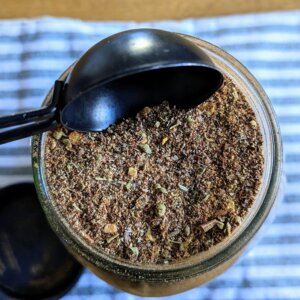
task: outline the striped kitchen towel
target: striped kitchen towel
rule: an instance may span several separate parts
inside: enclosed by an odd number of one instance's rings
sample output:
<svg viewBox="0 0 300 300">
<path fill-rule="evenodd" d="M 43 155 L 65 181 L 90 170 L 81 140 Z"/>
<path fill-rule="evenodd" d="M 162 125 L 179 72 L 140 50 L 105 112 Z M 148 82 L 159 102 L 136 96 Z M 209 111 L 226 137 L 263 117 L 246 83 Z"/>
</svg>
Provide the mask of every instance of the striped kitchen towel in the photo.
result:
<svg viewBox="0 0 300 300">
<path fill-rule="evenodd" d="M 261 241 L 234 266 L 218 278 L 203 286 L 166 299 L 198 299 L 246 299 L 300 299 L 300 11 L 253 14 L 201 19 L 191 19 L 180 21 L 166 21 L 146 23 L 124 22 L 85 22 L 77 20 L 54 18 L 43 18 L 27 20 L 0 21 L 0 116 L 39 107 L 49 88 L 62 71 L 98 40 L 119 31 L 141 27 L 152 27 L 190 34 L 209 41 L 225 49 L 248 67 L 261 83 L 270 97 L 275 108 L 282 130 L 285 152 L 287 182 L 283 204 L 277 212 L 277 217 Z M 30 162 L 29 138 L 0 146 L 0 187 L 20 181 L 32 181 Z M 86 270 L 77 285 L 63 298 L 69 300 L 89 299 L 114 300 L 135 300 L 140 298 L 114 289 Z"/>
</svg>

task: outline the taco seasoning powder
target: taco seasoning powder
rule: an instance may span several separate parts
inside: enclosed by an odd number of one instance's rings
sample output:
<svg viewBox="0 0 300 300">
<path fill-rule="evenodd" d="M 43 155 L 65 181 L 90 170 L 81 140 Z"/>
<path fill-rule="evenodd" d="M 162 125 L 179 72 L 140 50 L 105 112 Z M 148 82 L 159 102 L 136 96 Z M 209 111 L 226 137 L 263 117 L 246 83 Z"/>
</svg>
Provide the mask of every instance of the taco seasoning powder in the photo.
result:
<svg viewBox="0 0 300 300">
<path fill-rule="evenodd" d="M 80 236 L 90 245 L 111 255 L 145 264 L 168 264 L 191 256 L 206 250 L 229 237 L 242 222 L 253 204 L 261 182 L 264 161 L 262 136 L 254 113 L 243 94 L 229 78 L 225 78 L 223 86 L 208 100 L 195 108 L 186 111 L 177 109 L 166 102 L 154 108 L 145 107 L 134 119 L 125 119 L 102 132 L 85 134 L 60 128 L 47 134 L 45 160 L 46 178 L 52 198 L 61 215 Z"/>
</svg>

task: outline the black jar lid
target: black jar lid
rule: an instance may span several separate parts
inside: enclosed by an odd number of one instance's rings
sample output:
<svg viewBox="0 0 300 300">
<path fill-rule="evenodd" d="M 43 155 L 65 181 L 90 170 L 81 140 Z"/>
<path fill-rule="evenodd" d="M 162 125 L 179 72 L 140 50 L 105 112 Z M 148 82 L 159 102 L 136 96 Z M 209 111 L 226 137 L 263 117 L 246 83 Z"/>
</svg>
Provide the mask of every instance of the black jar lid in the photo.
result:
<svg viewBox="0 0 300 300">
<path fill-rule="evenodd" d="M 57 299 L 71 289 L 79 278 L 82 272 L 82 266 L 69 254 L 51 229 L 46 219 L 37 197 L 35 188 L 32 183 L 22 183 L 9 186 L 0 190 L 0 289 L 3 294 L 0 294 L 0 299 Z"/>
</svg>

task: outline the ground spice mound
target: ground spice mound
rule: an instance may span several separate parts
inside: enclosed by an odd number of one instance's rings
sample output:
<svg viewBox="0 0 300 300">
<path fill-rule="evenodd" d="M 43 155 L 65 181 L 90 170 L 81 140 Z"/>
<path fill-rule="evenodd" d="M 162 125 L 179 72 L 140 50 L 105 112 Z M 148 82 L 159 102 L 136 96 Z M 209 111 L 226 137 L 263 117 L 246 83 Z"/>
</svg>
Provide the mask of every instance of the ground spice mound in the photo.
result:
<svg viewBox="0 0 300 300">
<path fill-rule="evenodd" d="M 242 94 L 231 81 L 227 78 L 220 90 L 204 103 L 193 109 L 186 111 L 177 109 L 165 103 L 153 108 L 146 108 L 133 119 L 126 119 L 103 132 L 90 134 L 71 132 L 61 128 L 49 133 L 46 141 L 45 160 L 45 172 L 52 198 L 61 215 L 89 244 L 110 254 L 136 262 L 157 264 L 174 262 L 206 250 L 225 239 L 241 223 L 254 201 L 260 184 L 263 170 L 263 141 L 254 113 Z"/>
</svg>

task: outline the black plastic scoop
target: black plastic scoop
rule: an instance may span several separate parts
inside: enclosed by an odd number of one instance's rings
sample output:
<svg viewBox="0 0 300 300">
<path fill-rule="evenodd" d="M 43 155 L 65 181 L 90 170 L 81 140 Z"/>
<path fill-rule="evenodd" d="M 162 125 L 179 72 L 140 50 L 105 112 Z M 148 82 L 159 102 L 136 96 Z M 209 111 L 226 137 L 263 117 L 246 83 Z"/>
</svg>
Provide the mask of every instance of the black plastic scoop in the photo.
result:
<svg viewBox="0 0 300 300">
<path fill-rule="evenodd" d="M 203 102 L 219 88 L 223 81 L 222 73 L 216 68 L 204 51 L 187 39 L 175 33 L 153 29 L 136 29 L 122 32 L 111 36 L 101 41 L 88 50 L 75 64 L 65 81 L 55 81 L 52 103 L 48 106 L 35 111 L 0 118 L 0 129 L 7 128 L 0 132 L 0 144 L 48 130 L 60 123 L 67 128 L 83 132 L 100 131 L 123 118 L 135 115 L 140 110 L 146 106 L 155 106 L 166 100 L 180 108 L 191 108 Z"/>
</svg>

